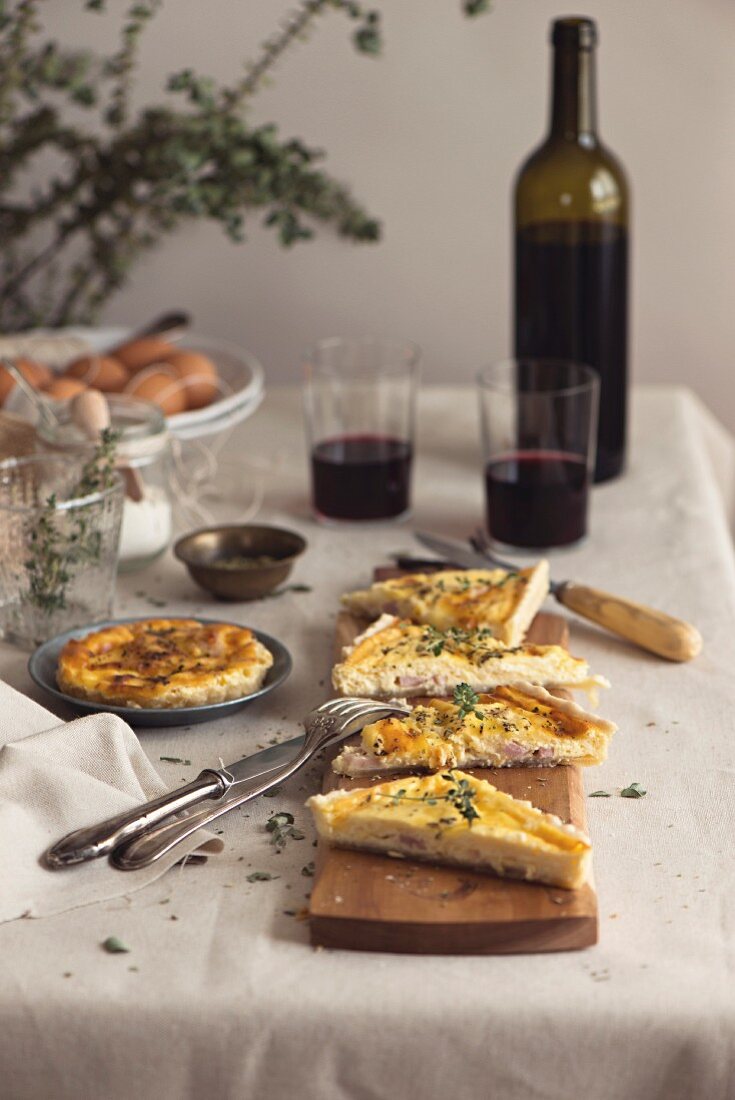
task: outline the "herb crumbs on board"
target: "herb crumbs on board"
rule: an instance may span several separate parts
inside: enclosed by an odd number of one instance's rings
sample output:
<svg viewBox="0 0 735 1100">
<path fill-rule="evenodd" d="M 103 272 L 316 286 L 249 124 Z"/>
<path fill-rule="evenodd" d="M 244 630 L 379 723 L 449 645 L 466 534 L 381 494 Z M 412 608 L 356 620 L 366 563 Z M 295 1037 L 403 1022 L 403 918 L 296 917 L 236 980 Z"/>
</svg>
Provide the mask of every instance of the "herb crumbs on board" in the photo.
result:
<svg viewBox="0 0 735 1100">
<path fill-rule="evenodd" d="M 276 879 L 280 877 L 272 874 L 269 872 L 259 871 L 255 871 L 245 876 L 248 882 L 268 881 Z"/>
<path fill-rule="evenodd" d="M 179 764 L 185 766 L 191 766 L 191 760 L 172 756 L 163 755 L 158 757 L 160 761 L 168 762 L 174 764 Z"/>
<path fill-rule="evenodd" d="M 628 786 L 620 791 L 621 797 L 630 798 L 640 798 L 646 795 L 647 791 L 637 782 L 633 782 Z"/>
<path fill-rule="evenodd" d="M 611 797 L 610 792 L 603 790 L 596 790 L 598 791 L 591 792 L 588 797 L 592 798 L 599 797 L 603 797 L 607 798 Z"/>
<path fill-rule="evenodd" d="M 301 872 L 302 876 L 309 877 L 313 877 L 315 873 L 315 865 L 314 861 L 310 861 L 309 863 L 302 867 Z"/>
</svg>

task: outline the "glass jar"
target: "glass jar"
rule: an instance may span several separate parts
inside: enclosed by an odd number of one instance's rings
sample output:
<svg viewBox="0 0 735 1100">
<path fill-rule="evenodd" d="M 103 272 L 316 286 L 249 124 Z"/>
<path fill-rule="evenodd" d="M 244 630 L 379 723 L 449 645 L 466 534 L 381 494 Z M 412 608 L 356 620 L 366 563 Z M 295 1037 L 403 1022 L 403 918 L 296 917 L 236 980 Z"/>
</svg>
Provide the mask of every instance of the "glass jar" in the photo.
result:
<svg viewBox="0 0 735 1100">
<path fill-rule="evenodd" d="M 172 534 L 171 453 L 170 439 L 161 409 L 151 403 L 123 395 L 106 395 L 110 409 L 111 427 L 120 432 L 116 465 L 123 475 L 126 487 L 120 540 L 119 567 L 120 572 L 131 572 L 145 567 L 168 548 Z M 70 404 L 56 410 L 59 427 L 50 427 L 43 423 L 38 425 L 38 433 L 45 450 L 74 454 L 88 454 L 93 446 L 72 419 Z"/>
<path fill-rule="evenodd" d="M 64 631 L 109 618 L 112 613 L 115 574 L 123 503 L 123 479 L 116 475 L 110 487 L 85 495 L 80 480 L 83 465 L 68 456 L 36 454 L 0 461 L 0 635 L 13 643 L 30 648 Z"/>
</svg>

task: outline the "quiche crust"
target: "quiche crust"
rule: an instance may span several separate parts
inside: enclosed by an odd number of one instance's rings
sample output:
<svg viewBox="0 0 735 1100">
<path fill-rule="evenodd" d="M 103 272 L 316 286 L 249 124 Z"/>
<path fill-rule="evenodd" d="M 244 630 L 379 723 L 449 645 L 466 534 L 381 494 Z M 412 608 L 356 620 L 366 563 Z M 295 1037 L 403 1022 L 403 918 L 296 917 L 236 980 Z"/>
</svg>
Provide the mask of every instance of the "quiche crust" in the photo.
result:
<svg viewBox="0 0 735 1100">
<path fill-rule="evenodd" d="M 313 795 L 306 803 L 313 813 L 319 837 L 333 845 L 458 866 L 570 889 L 581 887 L 588 878 L 592 848 L 586 835 L 574 826 L 525 802 L 500 791 L 487 781 L 457 770 L 420 777 L 413 776 L 354 790 L 334 790 L 325 795 Z"/>
<path fill-rule="evenodd" d="M 360 744 L 345 746 L 332 763 L 334 772 L 349 776 L 380 774 L 406 770 L 478 767 L 549 766 L 561 764 L 595 765 L 605 761 L 609 742 L 616 728 L 615 724 L 586 711 L 570 700 L 561 699 L 537 685 L 518 683 L 477 696 L 477 705 L 469 711 L 449 699 L 431 699 L 424 705 L 416 706 L 409 715 L 389 717 L 363 727 Z"/>
<path fill-rule="evenodd" d="M 163 709 L 204 705 L 239 698 L 252 693 L 261 686 L 274 660 L 270 651 L 260 643 L 249 629 L 228 623 L 202 623 L 196 620 L 160 618 L 113 625 L 67 642 L 60 654 L 57 671 L 57 683 L 61 690 L 77 698 L 120 706 Z"/>
<path fill-rule="evenodd" d="M 540 684 L 547 687 L 577 687 L 593 691 L 598 687 L 610 685 L 604 677 L 591 674 L 587 662 L 570 654 L 562 646 L 528 644 L 509 647 L 494 638 L 491 631 L 485 628 L 474 631 L 451 629 L 442 632 L 429 625 L 422 626 L 385 614 L 343 650 L 343 660 L 333 668 L 333 687 L 342 694 L 371 697 L 409 697 L 423 695 L 451 695 L 457 683 L 466 683 L 476 692 L 487 692 L 498 686 L 521 682 Z"/>
<path fill-rule="evenodd" d="M 372 620 L 385 612 L 445 631 L 451 627 L 473 630 L 483 627 L 489 629 L 494 637 L 511 646 L 519 645 L 549 590 L 549 565 L 543 558 L 533 567 L 512 572 L 502 569 L 444 570 L 428 574 L 412 574 L 374 583 L 370 588 L 345 594 L 341 602 L 352 612 Z"/>
</svg>

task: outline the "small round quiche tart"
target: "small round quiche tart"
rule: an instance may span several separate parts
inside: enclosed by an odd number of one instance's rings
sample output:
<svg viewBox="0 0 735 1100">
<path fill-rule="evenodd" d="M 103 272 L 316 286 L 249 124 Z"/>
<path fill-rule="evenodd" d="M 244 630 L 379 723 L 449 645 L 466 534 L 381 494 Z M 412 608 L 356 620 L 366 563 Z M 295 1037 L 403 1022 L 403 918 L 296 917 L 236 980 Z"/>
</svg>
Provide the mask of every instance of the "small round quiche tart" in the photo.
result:
<svg viewBox="0 0 735 1100">
<path fill-rule="evenodd" d="M 59 656 L 56 681 L 61 690 L 77 698 L 120 706 L 163 709 L 206 705 L 240 698 L 259 690 L 273 662 L 273 656 L 249 629 L 229 623 L 204 623 L 191 619 L 168 619 L 158 618 L 115 624 L 66 643 Z"/>
</svg>

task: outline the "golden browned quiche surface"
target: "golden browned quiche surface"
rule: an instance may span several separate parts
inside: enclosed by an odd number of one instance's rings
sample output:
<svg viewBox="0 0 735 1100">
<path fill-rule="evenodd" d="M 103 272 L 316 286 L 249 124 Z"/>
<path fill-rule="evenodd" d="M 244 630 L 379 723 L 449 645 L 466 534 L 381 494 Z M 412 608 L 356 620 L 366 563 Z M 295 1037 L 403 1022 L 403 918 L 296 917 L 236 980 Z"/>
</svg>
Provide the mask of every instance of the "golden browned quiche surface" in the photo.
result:
<svg viewBox="0 0 735 1100">
<path fill-rule="evenodd" d="M 512 572 L 502 569 L 444 570 L 431 574 L 410 574 L 375 583 L 368 589 L 346 593 L 341 602 L 354 614 L 371 618 L 387 613 L 445 631 L 453 626 L 467 631 L 484 628 L 505 644 L 513 646 L 519 644 L 549 591 L 549 569 L 547 560 L 541 560 L 536 566 Z"/>
<path fill-rule="evenodd" d="M 226 701 L 250 694 L 261 686 L 274 659 L 249 629 L 228 623 L 202 623 L 196 620 L 159 618 L 112 625 L 66 643 L 59 657 L 57 680 L 60 689 L 76 697 L 115 705 L 145 708 L 170 708 L 194 706 Z"/>
</svg>

